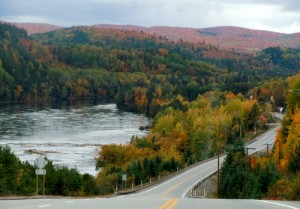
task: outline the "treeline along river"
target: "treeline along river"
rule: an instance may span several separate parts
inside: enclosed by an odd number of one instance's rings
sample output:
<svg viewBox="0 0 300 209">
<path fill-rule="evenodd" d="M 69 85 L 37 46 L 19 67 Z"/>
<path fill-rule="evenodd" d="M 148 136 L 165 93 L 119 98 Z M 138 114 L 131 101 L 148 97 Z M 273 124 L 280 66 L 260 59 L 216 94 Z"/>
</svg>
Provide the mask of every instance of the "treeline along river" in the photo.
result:
<svg viewBox="0 0 300 209">
<path fill-rule="evenodd" d="M 0 144 L 9 146 L 15 154 L 19 157 L 21 161 L 27 161 L 33 164 L 34 160 L 41 154 L 52 160 L 54 164 L 71 168 L 76 168 L 82 173 L 96 174 L 95 165 L 95 160 L 103 144 L 114 143 L 120 144 L 128 142 L 133 135 L 142 136 L 146 134 L 146 131 L 140 131 L 138 127 L 147 125 L 151 120 L 145 116 L 140 114 L 136 114 L 120 111 L 115 104 L 76 104 L 70 105 L 62 105 L 55 104 L 39 106 L 17 105 L 9 105 L 1 106 L 0 111 Z"/>
</svg>

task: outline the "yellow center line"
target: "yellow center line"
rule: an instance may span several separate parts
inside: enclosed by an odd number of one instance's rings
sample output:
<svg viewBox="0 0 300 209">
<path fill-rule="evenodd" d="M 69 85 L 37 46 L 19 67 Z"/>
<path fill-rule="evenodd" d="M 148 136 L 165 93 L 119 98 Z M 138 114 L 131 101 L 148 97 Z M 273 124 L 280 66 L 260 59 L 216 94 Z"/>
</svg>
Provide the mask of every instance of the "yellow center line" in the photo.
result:
<svg viewBox="0 0 300 209">
<path fill-rule="evenodd" d="M 171 209 L 177 204 L 178 200 L 177 198 L 172 199 L 171 197 L 170 199 L 169 199 L 162 205 L 157 209 Z M 200 174 L 196 174 L 184 180 L 170 188 L 162 195 L 162 199 L 163 198 L 169 193 L 173 190 L 181 185 L 187 181 L 193 178 L 198 175 Z"/>
<path fill-rule="evenodd" d="M 171 199 L 173 198 L 169 199 L 162 205 L 157 209 L 171 209 L 177 204 L 178 200 L 179 199 L 174 198 L 176 199 Z"/>
<path fill-rule="evenodd" d="M 164 198 L 166 195 L 179 186 L 192 178 L 193 178 L 198 175 L 200 174 L 196 174 L 184 180 L 172 187 L 167 190 L 161 197 Z"/>
<path fill-rule="evenodd" d="M 178 200 L 179 199 L 174 199 L 174 201 L 165 209 L 171 209 L 172 208 L 177 204 Z"/>
<path fill-rule="evenodd" d="M 181 183 L 177 184 L 174 186 L 168 189 L 161 197 L 162 198 L 164 198 L 169 192 L 173 190 L 177 187 L 184 183 L 186 181 L 182 181 L 184 182 L 179 182 Z"/>
<path fill-rule="evenodd" d="M 168 199 L 168 201 L 166 202 L 157 209 L 163 209 L 169 205 L 172 201 L 172 199 Z"/>
</svg>

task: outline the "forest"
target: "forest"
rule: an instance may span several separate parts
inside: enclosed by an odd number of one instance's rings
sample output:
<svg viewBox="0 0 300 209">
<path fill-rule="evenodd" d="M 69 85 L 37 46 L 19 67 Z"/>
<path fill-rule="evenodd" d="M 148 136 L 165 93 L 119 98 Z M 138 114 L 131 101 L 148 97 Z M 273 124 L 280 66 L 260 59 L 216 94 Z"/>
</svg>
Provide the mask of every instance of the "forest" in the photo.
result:
<svg viewBox="0 0 300 209">
<path fill-rule="evenodd" d="M 300 86 L 300 76 L 296 75 L 287 79 L 287 81 L 290 91 L 287 97 L 286 103 L 287 107 L 286 113 L 281 123 L 281 126 L 277 133 L 275 143 L 272 150 L 252 156 L 245 156 L 245 152 L 242 144 L 237 144 L 229 151 L 221 171 L 221 195 L 225 198 L 250 198 L 252 199 L 263 198 L 283 200 L 300 200 L 300 186 L 299 176 L 300 168 L 300 148 L 299 132 L 300 124 L 300 113 L 299 109 L 300 101 L 300 96 L 299 92 Z M 245 169 L 247 169 L 247 179 L 245 175 Z M 246 184 L 247 190 L 244 189 Z"/>
<path fill-rule="evenodd" d="M 169 41 L 164 37 L 151 35 L 135 31 L 125 31 L 114 29 L 99 29 L 91 27 L 74 27 L 31 36 L 27 36 L 26 31 L 7 24 L 0 24 L 0 31 L 0 75 L 1 79 L 0 102 L 24 102 L 55 100 L 94 99 L 108 101 L 114 101 L 121 110 L 144 113 L 152 117 L 160 110 L 161 105 L 169 102 L 179 94 L 190 101 L 195 100 L 199 94 L 214 90 L 230 91 L 236 94 L 240 93 L 247 95 L 250 89 L 257 87 L 266 81 L 285 77 L 298 73 L 300 64 L 299 49 L 283 49 L 276 47 L 266 49 L 254 55 L 230 52 L 222 50 L 212 46 L 203 44 L 194 45 L 189 43 Z"/>
<path fill-rule="evenodd" d="M 104 145 L 101 150 L 97 165 L 101 170 L 97 178 L 98 183 L 121 184 L 121 173 L 127 173 L 130 185 L 138 185 L 142 182 L 149 182 L 150 178 L 154 179 L 165 176 L 169 173 L 173 172 L 195 163 L 212 157 L 224 151 L 224 145 L 232 145 L 243 140 L 249 141 L 256 134 L 254 133 L 266 129 L 266 123 L 271 120 L 271 104 L 263 107 L 256 101 L 245 99 L 242 94 L 235 95 L 232 93 L 222 93 L 218 91 L 212 91 L 199 96 L 196 100 L 190 102 L 179 96 L 162 111 L 155 116 L 150 132 L 147 137 L 141 138 L 132 137 L 130 144 L 120 145 L 113 144 L 109 145 Z"/>
<path fill-rule="evenodd" d="M 227 145 L 241 147 L 256 135 L 267 128 L 266 124 L 272 121 L 271 113 L 278 106 L 287 107 L 288 113 L 283 122 L 283 126 L 277 137 L 272 155 L 251 159 L 249 170 L 251 179 L 248 197 L 258 198 L 267 197 L 296 199 L 300 196 L 281 197 L 276 191 L 280 191 L 280 187 L 290 179 L 297 183 L 296 174 L 299 170 L 296 163 L 298 158 L 291 154 L 299 148 L 292 143 L 296 136 L 299 95 L 289 94 L 288 89 L 300 89 L 298 77 L 291 77 L 300 71 L 300 49 L 272 47 L 253 54 L 229 51 L 210 45 L 170 41 L 166 37 L 151 35 L 142 32 L 88 27 L 74 27 L 28 36 L 26 31 L 11 25 L 0 23 L 0 103 L 14 102 L 18 103 L 43 102 L 49 101 L 96 100 L 115 102 L 120 109 L 145 114 L 153 118 L 148 135 L 142 138 L 132 137 L 130 143 L 121 145 L 111 144 L 102 146 L 96 166 L 100 173 L 95 177 L 86 174 L 82 175 L 77 170 L 57 167 L 49 160 L 47 170 L 49 177 L 47 195 L 71 195 L 76 196 L 113 194 L 115 185 L 122 186 L 121 176 L 124 172 L 128 173 L 129 183 L 135 185 L 155 179 L 216 155 L 224 150 Z M 0 195 L 14 194 L 21 195 L 34 195 L 34 188 L 30 186 L 35 177 L 33 165 L 18 160 L 8 147 L 0 147 Z M 233 170 L 243 166 L 244 152 L 240 149 L 233 149 L 228 155 L 222 171 L 222 188 L 228 188 L 228 178 Z M 236 184 L 238 193 L 221 190 L 224 198 L 241 198 L 242 185 Z M 266 178 L 271 178 L 270 185 L 261 184 Z M 243 175 L 236 172 L 238 182 Z M 295 134 L 290 136 L 293 129 Z"/>
<path fill-rule="evenodd" d="M 10 149 L 9 147 L 0 145 L 0 196 L 19 195 L 36 195 L 36 177 L 35 173 L 36 167 L 32 165 L 27 162 L 21 162 Z M 84 196 L 99 195 L 99 190 L 97 186 L 96 187 L 95 177 L 91 175 L 87 174 L 81 174 L 75 169 L 69 169 L 65 167 L 59 167 L 55 165 L 51 161 L 47 159 L 48 163 L 45 168 L 47 171 L 47 178 L 45 188 L 45 194 L 50 195 L 79 196 Z M 39 193 L 37 194 L 42 194 L 42 184 L 39 184 Z M 42 179 L 40 175 L 40 182 L 42 182 Z"/>
</svg>

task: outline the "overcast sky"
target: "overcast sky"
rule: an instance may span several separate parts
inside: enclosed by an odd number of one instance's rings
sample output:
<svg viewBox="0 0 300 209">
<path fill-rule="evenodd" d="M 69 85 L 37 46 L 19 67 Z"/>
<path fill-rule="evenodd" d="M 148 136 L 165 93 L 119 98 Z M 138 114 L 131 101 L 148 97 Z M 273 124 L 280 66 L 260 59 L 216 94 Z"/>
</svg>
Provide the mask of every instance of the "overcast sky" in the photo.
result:
<svg viewBox="0 0 300 209">
<path fill-rule="evenodd" d="M 300 0 L 0 0 L 0 20 L 15 22 L 27 22 L 48 23 L 63 26 L 105 24 L 127 24 L 143 26 L 174 26 L 200 28 L 219 26 L 237 26 L 255 29 L 269 30 L 279 32 L 291 33 L 300 32 Z"/>
</svg>

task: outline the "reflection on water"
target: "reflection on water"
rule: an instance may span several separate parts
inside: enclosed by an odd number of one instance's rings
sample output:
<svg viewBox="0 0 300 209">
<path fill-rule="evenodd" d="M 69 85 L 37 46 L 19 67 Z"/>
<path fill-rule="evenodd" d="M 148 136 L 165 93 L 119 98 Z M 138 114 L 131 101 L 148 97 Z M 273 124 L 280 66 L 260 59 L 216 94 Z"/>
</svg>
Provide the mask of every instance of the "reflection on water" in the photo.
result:
<svg viewBox="0 0 300 209">
<path fill-rule="evenodd" d="M 102 144 L 115 143 L 119 144 L 128 142 L 133 134 L 140 136 L 147 134 L 145 131 L 140 131 L 138 127 L 148 125 L 149 119 L 142 115 L 124 112 L 118 110 L 115 104 L 105 104 L 107 105 L 67 106 L 55 106 L 43 107 L 13 106 L 5 106 L 0 108 L 0 144 L 10 146 L 14 153 L 23 161 L 29 161 L 31 164 L 41 153 L 45 153 L 48 158 L 52 160 L 55 164 L 67 166 L 71 168 L 75 167 L 80 171 L 96 174 L 95 167 L 95 160 Z"/>
</svg>

